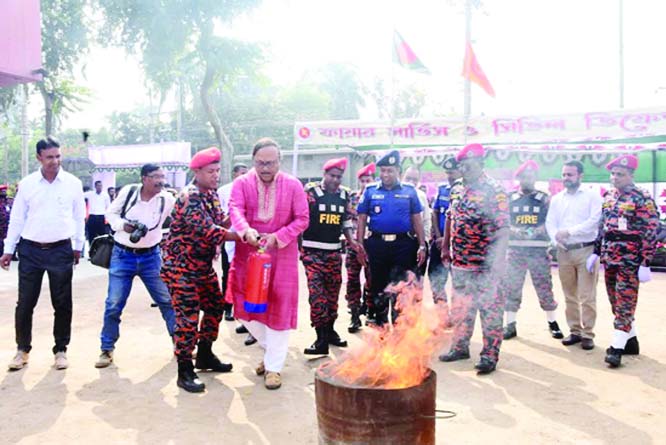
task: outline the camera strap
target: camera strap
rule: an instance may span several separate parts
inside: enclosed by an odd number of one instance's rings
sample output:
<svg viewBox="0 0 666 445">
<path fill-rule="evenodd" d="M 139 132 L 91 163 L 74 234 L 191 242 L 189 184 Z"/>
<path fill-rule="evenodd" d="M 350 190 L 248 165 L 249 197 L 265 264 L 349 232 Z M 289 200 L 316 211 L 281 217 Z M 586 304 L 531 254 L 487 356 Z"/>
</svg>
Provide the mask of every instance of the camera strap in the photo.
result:
<svg viewBox="0 0 666 445">
<path fill-rule="evenodd" d="M 129 191 L 122 208 L 121 214 L 121 218 L 124 219 L 128 210 L 134 206 L 138 200 L 140 193 L 135 193 L 139 186 L 137 185 L 132 185 Z M 158 227 L 160 223 L 165 206 L 165 200 L 164 196 L 160 196 L 160 206 L 159 217 L 156 224 L 148 230 L 151 231 Z M 134 193 L 134 198 L 129 206 L 128 205 L 131 199 Z"/>
</svg>

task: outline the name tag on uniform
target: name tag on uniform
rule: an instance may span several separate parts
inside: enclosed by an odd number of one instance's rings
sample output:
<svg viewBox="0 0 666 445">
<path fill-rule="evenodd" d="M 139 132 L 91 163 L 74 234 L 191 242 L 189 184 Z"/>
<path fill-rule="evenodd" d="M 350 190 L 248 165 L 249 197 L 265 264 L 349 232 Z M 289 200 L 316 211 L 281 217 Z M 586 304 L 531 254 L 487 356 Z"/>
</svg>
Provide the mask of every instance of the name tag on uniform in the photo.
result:
<svg viewBox="0 0 666 445">
<path fill-rule="evenodd" d="M 384 199 L 384 195 L 382 194 L 373 194 L 371 197 L 371 199 Z"/>
<path fill-rule="evenodd" d="M 619 217 L 618 220 L 618 230 L 622 231 L 626 231 L 627 229 L 627 219 L 624 217 Z"/>
<path fill-rule="evenodd" d="M 396 193 L 395 198 L 403 198 L 407 199 L 411 197 L 410 196 L 405 194 L 397 194 Z"/>
</svg>

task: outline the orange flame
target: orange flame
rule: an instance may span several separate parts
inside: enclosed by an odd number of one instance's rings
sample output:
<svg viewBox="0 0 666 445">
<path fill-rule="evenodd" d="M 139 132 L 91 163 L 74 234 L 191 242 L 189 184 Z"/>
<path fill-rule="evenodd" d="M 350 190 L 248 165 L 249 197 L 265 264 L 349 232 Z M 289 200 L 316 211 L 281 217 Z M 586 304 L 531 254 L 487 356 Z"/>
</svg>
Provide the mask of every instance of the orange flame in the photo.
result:
<svg viewBox="0 0 666 445">
<path fill-rule="evenodd" d="M 424 307 L 422 303 L 422 286 L 411 273 L 407 280 L 388 288 L 387 291 L 397 294 L 396 307 L 400 314 L 392 328 L 389 324 L 381 328 L 367 329 L 362 332 L 362 344 L 351 349 L 340 357 L 323 364 L 318 371 L 320 375 L 350 386 L 371 387 L 389 389 L 400 389 L 418 385 L 427 377 L 433 355 L 442 348 L 445 338 L 445 316 L 439 305 L 432 307 Z"/>
</svg>

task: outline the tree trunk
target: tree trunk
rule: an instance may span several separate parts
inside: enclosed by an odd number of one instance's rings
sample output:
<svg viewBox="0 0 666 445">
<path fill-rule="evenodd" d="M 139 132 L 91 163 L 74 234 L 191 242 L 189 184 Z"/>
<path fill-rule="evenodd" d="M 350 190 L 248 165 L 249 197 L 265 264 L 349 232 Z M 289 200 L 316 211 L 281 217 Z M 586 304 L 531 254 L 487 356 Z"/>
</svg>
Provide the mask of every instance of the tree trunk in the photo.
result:
<svg viewBox="0 0 666 445">
<path fill-rule="evenodd" d="M 233 161 L 234 149 L 232 143 L 223 129 L 219 116 L 213 107 L 210 102 L 209 94 L 215 79 L 215 70 L 213 69 L 209 60 L 206 60 L 206 72 L 203 80 L 201 86 L 200 94 L 203 107 L 209 122 L 214 130 L 217 142 L 222 153 L 221 168 L 221 173 L 222 183 L 228 183 L 231 179 L 231 164 Z"/>
<path fill-rule="evenodd" d="M 54 118 L 53 111 L 53 94 L 48 92 L 45 87 L 43 82 L 38 82 L 38 86 L 44 101 L 45 118 L 44 125 L 45 132 L 45 136 L 52 136 Z"/>
</svg>

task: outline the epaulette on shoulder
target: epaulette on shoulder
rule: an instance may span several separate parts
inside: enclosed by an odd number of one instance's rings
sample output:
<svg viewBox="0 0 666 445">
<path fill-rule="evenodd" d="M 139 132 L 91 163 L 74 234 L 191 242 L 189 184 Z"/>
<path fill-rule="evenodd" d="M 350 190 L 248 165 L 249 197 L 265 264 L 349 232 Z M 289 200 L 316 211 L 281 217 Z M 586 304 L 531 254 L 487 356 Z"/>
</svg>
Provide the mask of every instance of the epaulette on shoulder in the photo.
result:
<svg viewBox="0 0 666 445">
<path fill-rule="evenodd" d="M 315 181 L 311 181 L 311 182 L 306 183 L 305 188 L 306 191 L 311 190 L 315 188 L 319 185 L 319 182 Z"/>
</svg>

